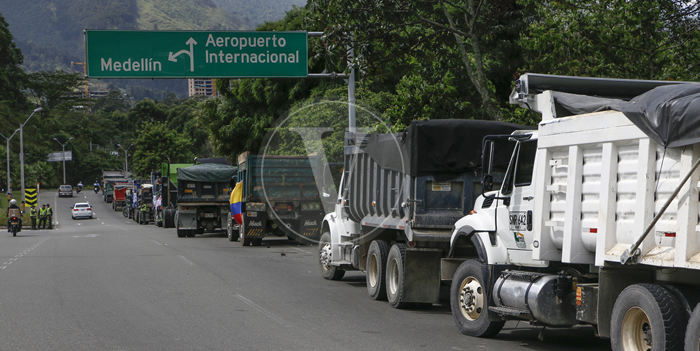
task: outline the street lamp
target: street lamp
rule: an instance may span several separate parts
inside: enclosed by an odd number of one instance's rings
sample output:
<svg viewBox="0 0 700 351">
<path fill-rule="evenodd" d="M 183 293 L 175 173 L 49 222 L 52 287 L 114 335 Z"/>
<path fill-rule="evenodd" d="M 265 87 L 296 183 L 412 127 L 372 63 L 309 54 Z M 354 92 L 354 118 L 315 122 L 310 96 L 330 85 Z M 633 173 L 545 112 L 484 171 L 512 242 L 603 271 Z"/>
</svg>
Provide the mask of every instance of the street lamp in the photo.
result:
<svg viewBox="0 0 700 351">
<path fill-rule="evenodd" d="M 125 156 L 125 167 L 124 176 L 128 178 L 129 177 L 128 170 L 128 151 L 132 146 L 133 148 L 134 144 L 132 144 L 126 149 L 125 149 L 119 144 L 116 145 L 123 150 L 124 150 Z"/>
<path fill-rule="evenodd" d="M 29 121 L 36 112 L 43 111 L 43 108 L 40 107 L 33 110 L 32 114 L 29 117 L 23 124 L 20 124 L 20 156 L 21 178 L 21 197 L 24 202 L 25 199 L 25 187 L 24 168 L 24 164 L 23 141 L 23 128 Z"/>
<path fill-rule="evenodd" d="M 0 137 L 1 136 L 5 139 L 7 143 L 6 147 L 7 153 L 7 174 L 8 192 L 11 193 L 12 191 L 11 183 L 10 164 L 10 147 L 9 143 L 12 138 L 19 130 L 18 128 L 9 138 L 5 137 L 4 135 L 0 133 Z"/>
<path fill-rule="evenodd" d="M 65 163 L 65 158 L 66 160 L 65 153 L 65 145 L 67 145 L 70 140 L 75 139 L 72 137 L 68 139 L 65 144 L 62 144 L 57 138 L 53 138 L 54 142 L 55 141 L 61 145 L 63 150 L 62 156 L 63 160 L 63 183 L 61 184 L 66 184 L 66 180 Z"/>
</svg>

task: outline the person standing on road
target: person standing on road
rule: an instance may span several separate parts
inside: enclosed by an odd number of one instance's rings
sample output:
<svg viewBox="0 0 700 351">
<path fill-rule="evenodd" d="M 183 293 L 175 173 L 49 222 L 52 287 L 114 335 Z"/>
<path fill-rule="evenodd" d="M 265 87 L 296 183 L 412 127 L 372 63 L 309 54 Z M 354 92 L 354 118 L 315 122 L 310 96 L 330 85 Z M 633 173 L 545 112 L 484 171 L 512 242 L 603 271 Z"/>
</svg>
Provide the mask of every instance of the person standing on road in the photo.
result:
<svg viewBox="0 0 700 351">
<path fill-rule="evenodd" d="M 39 211 L 39 229 L 45 229 L 46 223 L 46 217 L 47 213 L 46 210 L 45 205 L 42 204 L 42 208 Z"/>
<path fill-rule="evenodd" d="M 29 211 L 31 222 L 31 230 L 35 230 L 38 228 L 36 227 L 37 221 L 37 213 L 36 206 L 34 205 L 32 205 Z"/>
<path fill-rule="evenodd" d="M 46 206 L 48 226 L 48 229 L 52 229 L 52 218 L 53 212 L 50 206 L 50 204 L 47 204 Z"/>
</svg>

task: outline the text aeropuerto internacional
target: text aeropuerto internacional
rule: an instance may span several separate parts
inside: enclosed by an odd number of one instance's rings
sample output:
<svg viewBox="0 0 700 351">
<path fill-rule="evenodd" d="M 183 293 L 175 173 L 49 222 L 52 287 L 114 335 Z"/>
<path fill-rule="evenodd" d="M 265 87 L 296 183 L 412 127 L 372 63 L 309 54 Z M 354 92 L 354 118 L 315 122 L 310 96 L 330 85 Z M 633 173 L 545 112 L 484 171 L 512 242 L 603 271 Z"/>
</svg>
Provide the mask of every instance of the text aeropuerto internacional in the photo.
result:
<svg viewBox="0 0 700 351">
<path fill-rule="evenodd" d="M 257 35 L 243 34 L 239 36 L 231 36 L 229 32 L 222 36 L 214 34 L 208 34 L 204 52 L 194 56 L 196 63 L 202 62 L 197 57 L 202 58 L 203 53 L 204 64 L 294 64 L 299 63 L 299 50 L 285 51 L 287 40 L 283 37 L 278 37 L 277 34 Z M 101 57 L 101 71 L 125 71 L 129 72 L 148 71 L 158 72 L 162 71 L 162 62 L 152 57 L 132 57 L 120 62 L 110 57 L 106 59 Z"/>
</svg>

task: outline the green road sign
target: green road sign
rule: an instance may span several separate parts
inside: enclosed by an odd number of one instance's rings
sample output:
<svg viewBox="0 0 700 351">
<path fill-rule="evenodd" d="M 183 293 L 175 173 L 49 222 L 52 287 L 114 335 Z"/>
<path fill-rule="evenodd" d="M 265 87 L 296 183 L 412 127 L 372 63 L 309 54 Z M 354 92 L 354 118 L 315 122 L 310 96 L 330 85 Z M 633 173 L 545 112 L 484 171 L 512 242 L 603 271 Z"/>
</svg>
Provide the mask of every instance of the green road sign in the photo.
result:
<svg viewBox="0 0 700 351">
<path fill-rule="evenodd" d="M 108 30 L 85 30 L 86 72 L 89 78 L 244 78 L 267 77 L 308 77 L 307 39 L 307 32 L 179 31 L 130 31 Z"/>
</svg>

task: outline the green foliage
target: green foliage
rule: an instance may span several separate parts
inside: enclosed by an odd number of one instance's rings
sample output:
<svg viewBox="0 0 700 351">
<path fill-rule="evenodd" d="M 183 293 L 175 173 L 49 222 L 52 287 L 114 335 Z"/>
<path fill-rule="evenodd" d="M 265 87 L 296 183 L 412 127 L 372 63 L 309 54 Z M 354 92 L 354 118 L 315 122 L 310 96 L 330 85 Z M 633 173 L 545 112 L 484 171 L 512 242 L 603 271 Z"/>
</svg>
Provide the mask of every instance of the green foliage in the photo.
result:
<svg viewBox="0 0 700 351">
<path fill-rule="evenodd" d="M 577 0 L 555 1 L 538 1 L 522 0 L 523 4 L 533 7 L 537 11 L 521 41 L 527 58 L 526 71 L 568 75 L 613 77 L 615 78 L 695 80 L 699 79 L 697 46 L 700 41 L 699 21 L 700 3 L 677 0 L 641 0 L 637 1 L 611 0 L 593 2 Z"/>
<path fill-rule="evenodd" d="M 20 49 L 15 44 L 13 40 L 13 36 L 9 29 L 9 25 L 0 14 L 0 115 L 6 120 L 7 109 L 19 109 L 25 107 L 26 101 L 24 96 L 21 92 L 25 79 L 25 75 L 20 66 L 23 61 L 23 57 Z"/>
<path fill-rule="evenodd" d="M 307 0 L 211 0 L 223 9 L 236 16 L 244 19 L 248 21 L 252 27 L 258 26 L 265 22 L 273 22 L 284 16 L 284 12 L 292 10 L 292 6 L 304 6 Z"/>
<path fill-rule="evenodd" d="M 151 171 L 159 170 L 161 163 L 169 158 L 172 163 L 185 163 L 191 161 L 195 155 L 192 152 L 192 143 L 184 134 L 176 132 L 168 128 L 162 123 L 147 123 L 140 134 L 135 143 L 136 144 L 133 156 L 133 164 L 132 168 L 135 173 L 143 177 L 149 175 Z"/>
</svg>

